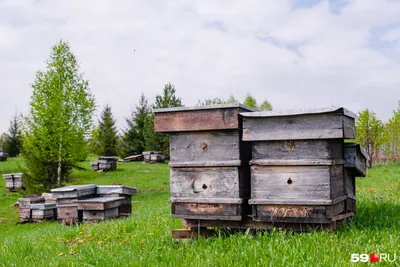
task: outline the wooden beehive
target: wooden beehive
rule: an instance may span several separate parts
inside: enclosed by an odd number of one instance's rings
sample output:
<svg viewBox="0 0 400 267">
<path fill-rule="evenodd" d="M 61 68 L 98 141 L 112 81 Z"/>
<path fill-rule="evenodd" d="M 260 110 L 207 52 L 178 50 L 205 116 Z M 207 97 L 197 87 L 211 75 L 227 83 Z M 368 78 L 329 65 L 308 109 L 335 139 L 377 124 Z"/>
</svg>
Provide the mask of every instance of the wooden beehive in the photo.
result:
<svg viewBox="0 0 400 267">
<path fill-rule="evenodd" d="M 84 222 L 85 221 L 98 221 L 113 218 L 119 217 L 119 207 L 125 199 L 124 197 L 99 197 L 83 200 L 78 200 L 78 210 L 82 212 Z"/>
<path fill-rule="evenodd" d="M 347 196 L 346 203 L 346 210 L 349 212 L 356 212 L 356 177 L 365 177 L 367 170 L 367 162 L 368 156 L 360 146 L 358 143 L 345 143 L 344 146 L 345 168 L 345 177 L 344 181 L 345 195 Z"/>
<path fill-rule="evenodd" d="M 145 164 L 146 163 L 154 163 L 163 162 L 165 161 L 165 157 L 162 152 L 156 151 L 145 151 L 147 152 L 143 152 L 143 156 Z"/>
<path fill-rule="evenodd" d="M 100 197 L 122 197 L 124 198 L 121 203 L 121 204 L 118 208 L 119 216 L 127 216 L 131 214 L 132 212 L 132 196 L 136 194 L 137 190 L 136 188 L 132 187 L 125 186 L 119 185 L 106 185 L 102 186 L 97 186 L 97 195 Z"/>
<path fill-rule="evenodd" d="M 8 157 L 8 153 L 0 151 L 0 161 L 6 161 Z"/>
<path fill-rule="evenodd" d="M 41 203 L 37 204 L 31 204 L 31 209 L 32 219 L 37 221 L 48 220 L 54 220 L 56 216 L 56 204 L 46 203 Z"/>
<path fill-rule="evenodd" d="M 4 174 L 2 175 L 5 180 L 6 184 L 6 188 L 8 192 L 14 192 L 18 190 L 19 189 L 24 189 L 24 187 L 22 179 L 22 173 L 13 173 L 9 174 Z"/>
<path fill-rule="evenodd" d="M 118 158 L 109 156 L 99 156 L 98 159 L 98 170 L 109 171 L 111 171 L 116 170 L 117 166 Z M 92 167 L 93 169 L 93 164 Z"/>
<path fill-rule="evenodd" d="M 155 115 L 155 132 L 169 133 L 170 141 L 170 183 L 172 210 L 172 216 L 176 218 L 206 220 L 226 220 L 239 221 L 247 215 L 246 205 L 250 194 L 249 166 L 248 162 L 251 156 L 251 146 L 241 141 L 241 122 L 238 118 L 239 112 L 249 112 L 254 110 L 241 104 L 223 105 L 159 109 L 154 111 Z"/>
<path fill-rule="evenodd" d="M 324 109 L 243 113 L 243 141 L 250 141 L 252 145 L 251 176 L 251 198 L 248 203 L 252 206 L 252 217 L 254 221 L 265 222 L 322 224 L 329 224 L 342 217 L 346 212 L 346 205 L 344 155 L 344 139 L 355 138 L 355 114 L 343 108 L 326 108 Z"/>
<path fill-rule="evenodd" d="M 51 190 L 54 199 L 56 199 L 57 217 L 60 223 L 67 224 L 74 224 L 80 222 L 82 219 L 82 213 L 78 211 L 78 206 L 77 204 L 78 200 L 82 200 L 96 196 L 96 192 L 97 188 L 96 185 L 91 184 L 89 185 L 73 185 L 57 188 Z"/>
</svg>

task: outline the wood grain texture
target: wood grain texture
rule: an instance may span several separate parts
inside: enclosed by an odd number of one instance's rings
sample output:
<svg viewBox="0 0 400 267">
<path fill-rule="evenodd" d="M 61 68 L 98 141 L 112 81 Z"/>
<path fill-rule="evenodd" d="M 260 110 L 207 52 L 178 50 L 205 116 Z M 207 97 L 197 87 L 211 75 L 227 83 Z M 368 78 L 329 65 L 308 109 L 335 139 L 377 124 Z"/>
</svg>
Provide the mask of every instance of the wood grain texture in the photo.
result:
<svg viewBox="0 0 400 267">
<path fill-rule="evenodd" d="M 96 194 L 96 185 L 73 185 L 69 186 L 53 189 L 51 191 L 53 195 L 53 198 L 61 199 L 62 198 L 75 198 L 87 196 Z"/>
<path fill-rule="evenodd" d="M 366 176 L 367 168 L 367 161 L 366 156 L 362 153 L 360 145 L 356 143 L 345 143 L 344 145 L 344 149 L 345 167 L 352 171 L 354 175 L 360 177 L 364 177 Z"/>
<path fill-rule="evenodd" d="M 260 166 L 256 165 L 251 167 L 251 200 L 264 199 L 277 199 L 286 200 L 305 199 L 312 200 L 331 199 L 330 186 L 330 178 L 331 174 L 330 167 L 326 166 L 270 166 Z"/>
<path fill-rule="evenodd" d="M 241 190 L 243 181 L 239 175 L 239 167 L 229 167 L 211 168 L 205 167 L 203 168 L 171 168 L 170 173 L 170 186 L 171 196 L 174 198 L 241 198 L 246 197 Z"/>
<path fill-rule="evenodd" d="M 253 214 L 252 216 L 254 221 L 269 222 L 301 223 L 331 223 L 326 217 L 326 206 L 311 206 L 289 205 L 254 205 L 253 208 Z"/>
<path fill-rule="evenodd" d="M 76 205 L 57 205 L 57 218 L 60 219 L 79 219 L 78 206 Z"/>
<path fill-rule="evenodd" d="M 136 194 L 138 188 L 125 186 L 119 185 L 104 185 L 102 186 L 97 186 L 97 194 L 100 195 L 109 195 L 114 194 L 129 195 L 131 196 Z"/>
<path fill-rule="evenodd" d="M 344 164 L 344 160 L 337 159 L 335 160 L 331 160 L 309 159 L 296 159 L 291 160 L 273 159 L 254 159 L 250 161 L 251 166 L 252 165 L 271 166 L 325 166 L 336 165 L 340 165 Z"/>
<path fill-rule="evenodd" d="M 115 208 L 112 208 L 104 210 L 83 210 L 82 215 L 83 213 L 83 219 L 84 221 L 97 220 L 103 220 L 113 218 L 115 218 L 119 216 L 119 211 L 118 207 L 113 207 Z"/>
<path fill-rule="evenodd" d="M 332 139 L 328 140 L 297 140 L 275 141 L 266 141 L 252 142 L 253 147 L 252 152 L 252 159 L 276 159 L 285 160 L 308 159 L 330 160 L 339 159 L 343 159 L 343 141 L 339 139 Z"/>
<path fill-rule="evenodd" d="M 331 195 L 331 199 L 336 199 L 334 198 L 342 197 L 345 195 L 344 184 L 344 165 L 332 165 L 330 169 L 330 179 Z"/>
<path fill-rule="evenodd" d="M 239 129 L 238 114 L 244 109 L 236 107 L 232 108 L 206 109 L 178 111 L 155 113 L 154 122 L 155 120 L 155 132 L 167 132 L 165 133 L 174 132 L 196 131 L 219 130 Z"/>
<path fill-rule="evenodd" d="M 241 204 L 217 204 L 195 203 L 172 203 L 171 209 L 172 217 L 175 218 L 197 219 L 201 219 L 234 220 L 242 220 L 242 215 Z"/>
<path fill-rule="evenodd" d="M 170 135 L 170 154 L 171 162 L 206 162 L 240 160 L 240 149 L 239 145 L 240 141 L 239 130 L 235 130 L 231 131 L 216 131 L 175 133 Z"/>
<path fill-rule="evenodd" d="M 347 132 L 344 131 L 343 119 L 343 115 L 337 114 L 308 114 L 303 115 L 276 117 L 255 117 L 243 118 L 243 141 L 258 141 L 281 140 L 292 140 L 315 139 L 327 139 L 352 138 L 352 136 L 346 136 Z"/>
<path fill-rule="evenodd" d="M 123 200 L 126 198 L 122 197 L 98 197 L 96 198 L 89 199 L 83 200 L 79 200 L 77 204 L 78 204 L 78 210 L 93 210 L 91 211 L 98 210 L 104 210 L 108 209 L 115 208 L 121 205 Z"/>
</svg>

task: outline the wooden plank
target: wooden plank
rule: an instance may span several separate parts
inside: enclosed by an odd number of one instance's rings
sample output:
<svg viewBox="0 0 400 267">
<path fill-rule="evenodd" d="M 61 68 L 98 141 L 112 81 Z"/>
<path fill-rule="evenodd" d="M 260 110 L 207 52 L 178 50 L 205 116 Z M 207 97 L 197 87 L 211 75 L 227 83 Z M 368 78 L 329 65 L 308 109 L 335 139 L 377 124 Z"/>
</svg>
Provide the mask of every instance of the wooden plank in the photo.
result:
<svg viewBox="0 0 400 267">
<path fill-rule="evenodd" d="M 243 108 L 235 107 L 209 109 L 180 110 L 168 112 L 155 112 L 155 132 L 179 132 L 196 131 L 219 130 L 230 130 L 239 128 L 238 114 L 243 111 L 246 111 Z"/>
<path fill-rule="evenodd" d="M 50 203 L 39 203 L 37 204 L 31 204 L 30 207 L 32 210 L 54 210 L 56 208 L 56 204 Z"/>
<path fill-rule="evenodd" d="M 344 164 L 344 161 L 339 159 L 335 160 L 331 160 L 309 159 L 295 159 L 291 160 L 271 159 L 254 159 L 250 161 L 251 166 L 252 165 L 274 166 L 324 166 L 335 165 Z"/>
<path fill-rule="evenodd" d="M 339 114 L 314 114 L 310 115 L 301 115 L 285 117 L 255 117 L 243 118 L 243 141 L 258 141 L 281 140 L 292 140 L 315 139 L 327 139 L 352 138 L 345 135 L 343 128 L 343 116 Z"/>
<path fill-rule="evenodd" d="M 76 205 L 57 205 L 57 218 L 60 219 L 79 219 L 80 217 L 78 211 L 78 206 Z"/>
<path fill-rule="evenodd" d="M 192 202 L 199 203 L 211 203 L 230 204 L 239 204 L 243 203 L 243 199 L 241 198 L 181 198 L 171 197 L 170 200 L 171 203 L 194 203 Z"/>
<path fill-rule="evenodd" d="M 19 217 L 25 219 L 31 218 L 31 212 L 30 208 L 19 208 Z"/>
<path fill-rule="evenodd" d="M 93 210 L 91 211 L 98 210 L 104 210 L 108 209 L 115 208 L 121 205 L 122 201 L 126 198 L 122 197 L 96 197 L 98 198 L 94 198 L 83 200 L 79 200 L 78 203 L 78 210 Z"/>
<path fill-rule="evenodd" d="M 331 194 L 331 198 L 333 199 L 344 196 L 345 195 L 344 188 L 344 166 L 342 165 L 332 165 L 330 169 L 330 180 Z"/>
<path fill-rule="evenodd" d="M 171 162 L 168 164 L 170 168 L 173 168 L 178 167 L 176 168 L 183 167 L 223 167 L 228 166 L 232 167 L 237 166 L 241 166 L 242 164 L 243 163 L 239 160 L 232 160 L 228 161 L 213 161 L 195 162 L 191 161 L 177 162 Z"/>
<path fill-rule="evenodd" d="M 240 141 L 239 131 L 233 130 L 234 131 L 191 132 L 175 133 L 170 135 L 170 152 L 171 162 L 212 162 L 216 161 L 220 162 L 236 160 L 240 160 L 240 149 L 239 145 Z"/>
<path fill-rule="evenodd" d="M 253 208 L 253 217 L 252 215 L 254 221 L 276 222 L 297 223 L 331 223 L 326 217 L 326 207 L 324 206 L 283 205 L 254 205 Z"/>
<path fill-rule="evenodd" d="M 349 169 L 353 172 L 355 176 L 364 177 L 366 176 L 367 168 L 367 159 L 363 152 L 362 151 L 360 145 L 357 143 L 345 143 L 344 145 L 344 149 L 345 167 Z"/>
<path fill-rule="evenodd" d="M 355 186 L 356 179 L 354 173 L 351 169 L 345 168 L 344 175 L 344 185 L 345 195 L 352 197 L 355 197 L 356 191 L 355 192 L 356 184 Z"/>
<path fill-rule="evenodd" d="M 91 195 L 96 194 L 96 185 L 72 185 L 70 186 L 69 186 L 53 189 L 51 191 L 53 194 L 53 198 L 61 199 L 62 198 L 74 198 L 87 196 Z"/>
<path fill-rule="evenodd" d="M 356 138 L 356 132 L 355 119 L 350 117 L 344 116 L 343 119 L 343 125 L 344 137 L 348 139 L 352 139 Z"/>
<path fill-rule="evenodd" d="M 345 198 L 343 201 L 335 203 L 335 204 L 328 206 L 327 207 L 327 215 L 326 213 L 327 218 L 332 218 L 341 213 L 345 211 Z"/>
<path fill-rule="evenodd" d="M 113 218 L 115 218 L 119 216 L 118 206 L 113 208 L 108 209 L 104 210 L 83 210 L 83 220 L 87 221 L 94 220 L 103 220 Z"/>
<path fill-rule="evenodd" d="M 339 139 L 331 139 L 329 140 L 297 140 L 275 141 L 266 141 L 252 142 L 253 148 L 253 159 L 276 159 L 285 160 L 308 159 L 330 160 L 335 159 L 343 159 L 343 141 Z"/>
<path fill-rule="evenodd" d="M 326 166 L 260 166 L 256 165 L 251 167 L 251 199 L 273 199 L 292 200 L 299 199 L 318 200 L 325 199 L 330 200 L 330 174 L 331 176 L 330 167 Z"/>
<path fill-rule="evenodd" d="M 329 106 L 331 107 L 315 108 L 300 109 L 286 110 L 278 110 L 278 109 L 270 111 L 249 112 L 239 114 L 243 117 L 283 117 L 301 115 L 311 115 L 331 113 L 343 115 L 354 119 L 358 117 L 357 116 L 356 114 L 342 107 L 337 107 Z"/>
<path fill-rule="evenodd" d="M 131 196 L 136 194 L 138 188 L 125 186 L 119 185 L 103 185 L 101 186 L 97 186 L 97 194 L 105 196 L 105 195 L 116 194 L 129 195 Z"/>
<path fill-rule="evenodd" d="M 247 202 L 251 205 L 273 204 L 278 205 L 331 205 L 333 200 L 329 199 L 298 199 L 300 198 L 294 199 L 285 199 L 279 198 L 259 199 L 254 199 L 252 198 Z"/>
<path fill-rule="evenodd" d="M 240 190 L 242 181 L 239 175 L 239 167 L 224 167 L 216 168 L 204 167 L 202 168 L 171 168 L 170 173 L 170 189 L 172 197 L 181 198 L 240 198 L 245 197 Z"/>
<path fill-rule="evenodd" d="M 198 203 L 173 203 L 173 215 L 206 215 L 229 216 L 238 216 L 238 205 L 228 204 L 220 204 Z"/>
</svg>

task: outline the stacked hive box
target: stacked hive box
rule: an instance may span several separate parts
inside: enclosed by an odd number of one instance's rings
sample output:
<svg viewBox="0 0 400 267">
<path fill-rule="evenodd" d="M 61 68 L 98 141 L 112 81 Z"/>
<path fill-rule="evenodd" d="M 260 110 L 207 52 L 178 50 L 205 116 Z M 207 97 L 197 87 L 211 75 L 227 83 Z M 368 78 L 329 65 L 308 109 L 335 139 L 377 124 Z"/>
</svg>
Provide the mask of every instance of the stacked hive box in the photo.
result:
<svg viewBox="0 0 400 267">
<path fill-rule="evenodd" d="M 164 162 L 165 160 L 165 156 L 161 153 L 163 152 L 150 151 L 146 151 L 148 152 L 143 152 L 144 162 L 147 163 L 153 163 Z"/>
<path fill-rule="evenodd" d="M 90 163 L 93 171 L 103 170 L 104 171 L 111 171 L 116 170 L 117 166 L 118 158 L 114 157 L 106 156 L 102 156 L 98 157 L 98 162 L 92 162 Z"/>
<path fill-rule="evenodd" d="M 3 174 L 3 178 L 5 179 L 6 184 L 6 188 L 8 192 L 14 192 L 18 190 L 16 189 L 22 189 L 24 188 L 22 180 L 22 173 L 13 173 L 9 174 Z"/>
<path fill-rule="evenodd" d="M 346 201 L 346 211 L 356 213 L 356 177 L 366 177 L 367 161 L 368 156 L 360 146 L 359 144 L 355 143 L 345 143 L 344 146 L 345 168 L 344 189 L 347 198 Z"/>
<path fill-rule="evenodd" d="M 45 202 L 45 199 L 42 197 L 34 196 L 36 197 L 29 197 L 19 198 L 18 201 L 19 212 L 19 216 L 22 222 L 26 222 L 31 220 L 32 218 L 31 206 L 32 204 L 43 203 Z"/>
<path fill-rule="evenodd" d="M 119 207 L 125 199 L 124 197 L 96 197 L 98 198 L 93 198 L 82 200 L 78 200 L 77 207 L 78 211 L 82 212 L 82 220 L 88 222 L 99 221 L 107 219 L 119 217 Z"/>
<path fill-rule="evenodd" d="M 119 185 L 106 185 L 104 186 L 97 186 L 97 195 L 101 197 L 123 197 L 123 199 L 118 209 L 119 216 L 129 216 L 132 212 L 132 196 L 136 194 L 137 190 L 136 188 Z"/>
<path fill-rule="evenodd" d="M 218 220 L 239 221 L 247 215 L 247 201 L 250 195 L 249 172 L 248 162 L 251 156 L 251 149 L 250 144 L 246 144 L 241 141 L 241 122 L 238 118 L 238 113 L 253 111 L 252 109 L 241 104 L 223 105 L 184 108 L 171 108 L 155 110 L 155 132 L 170 133 L 170 183 L 172 210 L 172 216 L 176 218 L 210 220 Z"/>
<path fill-rule="evenodd" d="M 68 224 L 77 223 L 82 220 L 82 213 L 78 211 L 78 200 L 87 199 L 96 196 L 96 185 L 73 185 L 54 189 L 51 190 L 53 197 L 57 199 L 57 217 L 60 222 Z"/>
<path fill-rule="evenodd" d="M 330 225 L 345 214 L 347 197 L 344 187 L 344 138 L 355 138 L 355 115 L 344 108 L 327 108 L 316 110 L 301 110 L 285 112 L 265 112 L 243 113 L 243 140 L 252 142 L 251 179 L 251 198 L 248 203 L 252 206 L 252 217 L 254 221 L 264 222 L 322 224 Z"/>
</svg>

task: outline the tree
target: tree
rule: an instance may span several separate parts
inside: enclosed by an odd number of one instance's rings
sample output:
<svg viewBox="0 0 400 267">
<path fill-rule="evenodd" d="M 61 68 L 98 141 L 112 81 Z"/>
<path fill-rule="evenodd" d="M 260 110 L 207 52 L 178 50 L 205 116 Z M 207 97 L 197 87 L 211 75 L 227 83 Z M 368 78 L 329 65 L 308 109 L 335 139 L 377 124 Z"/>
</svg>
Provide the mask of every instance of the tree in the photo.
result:
<svg viewBox="0 0 400 267">
<path fill-rule="evenodd" d="M 10 122 L 9 130 L 8 134 L 5 134 L 5 135 L 3 143 L 3 150 L 8 153 L 10 157 L 15 157 L 19 155 L 20 154 L 21 146 L 21 125 L 22 115 L 15 114 L 11 121 Z"/>
<path fill-rule="evenodd" d="M 235 96 L 231 95 L 227 100 L 225 100 L 221 98 L 215 98 L 211 99 L 211 98 L 206 99 L 203 101 L 198 100 L 197 106 L 213 105 L 222 104 L 234 104 L 239 102 L 233 97 Z"/>
<path fill-rule="evenodd" d="M 136 105 L 135 109 L 131 111 L 131 114 L 129 118 L 126 118 L 126 122 L 128 126 L 124 132 L 123 136 L 121 139 L 121 156 L 125 157 L 125 156 L 142 153 L 145 148 L 145 123 L 150 112 L 150 109 L 148 105 L 148 101 L 142 93 L 138 105 Z"/>
<path fill-rule="evenodd" d="M 88 81 L 84 79 L 81 73 L 75 56 L 71 51 L 68 43 L 61 41 L 53 47 L 50 58 L 46 63 L 46 71 L 37 71 L 30 103 L 30 112 L 26 120 L 26 128 L 23 135 L 23 147 L 22 152 L 26 167 L 25 184 L 28 190 L 38 192 L 49 189 L 55 186 L 59 186 L 66 181 L 73 168 L 85 152 L 84 139 L 92 127 L 92 116 L 95 109 L 95 100 L 90 91 Z"/>
<path fill-rule="evenodd" d="M 393 115 L 389 120 L 389 121 L 386 126 L 386 132 L 387 142 L 385 146 L 385 154 L 392 160 L 396 161 L 400 160 L 400 101 L 399 101 L 397 110 L 393 110 Z"/>
<path fill-rule="evenodd" d="M 93 154 L 99 155 L 100 153 L 100 149 L 99 134 L 99 130 L 96 126 L 92 131 L 88 140 L 87 145 L 87 149 L 88 153 Z"/>
<path fill-rule="evenodd" d="M 369 157 L 369 161 L 368 163 L 369 167 L 372 167 L 373 161 L 379 150 L 379 148 L 385 141 L 385 128 L 382 122 L 376 117 L 375 113 L 366 109 L 358 113 L 359 116 L 356 122 L 356 139 L 360 144 L 360 145 L 364 147 Z"/>
<path fill-rule="evenodd" d="M 257 108 L 257 103 L 255 98 L 253 97 L 248 93 L 244 101 L 244 104 L 249 107 Z"/>
<path fill-rule="evenodd" d="M 4 148 L 3 148 L 6 141 L 8 137 L 9 136 L 5 133 L 2 133 L 0 136 L 0 152 L 4 151 Z"/>
<path fill-rule="evenodd" d="M 145 146 L 146 150 L 162 151 L 166 157 L 169 157 L 169 139 L 168 135 L 159 133 L 154 133 L 154 117 L 152 114 L 146 118 L 145 123 L 144 132 L 145 130 Z M 165 85 L 163 91 L 162 95 L 157 95 L 155 103 L 153 106 L 154 109 L 161 108 L 179 107 L 183 106 L 180 98 L 175 96 L 176 91 L 175 86 L 169 83 Z"/>
<path fill-rule="evenodd" d="M 108 105 L 106 105 L 103 110 L 101 116 L 101 120 L 98 122 L 99 124 L 98 128 L 99 132 L 98 140 L 99 144 L 99 151 L 101 155 L 106 156 L 114 156 L 118 154 L 117 151 L 118 137 L 116 123 L 113 117 L 111 107 Z"/>
<path fill-rule="evenodd" d="M 270 102 L 266 100 L 264 100 L 264 102 L 260 105 L 258 107 L 259 110 L 266 111 L 271 111 L 273 108 Z"/>
</svg>

